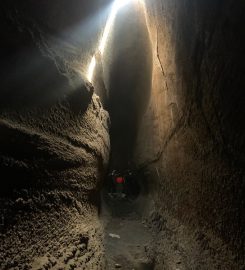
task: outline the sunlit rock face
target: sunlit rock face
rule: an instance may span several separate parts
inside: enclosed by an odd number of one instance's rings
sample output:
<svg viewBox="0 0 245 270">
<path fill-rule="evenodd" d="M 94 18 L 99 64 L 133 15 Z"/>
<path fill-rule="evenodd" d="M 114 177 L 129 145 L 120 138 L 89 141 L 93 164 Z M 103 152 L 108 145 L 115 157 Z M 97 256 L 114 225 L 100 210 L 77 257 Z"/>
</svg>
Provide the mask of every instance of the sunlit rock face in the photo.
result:
<svg viewBox="0 0 245 270">
<path fill-rule="evenodd" d="M 139 132 L 138 149 L 134 154 L 139 167 L 145 167 L 155 205 L 151 219 L 158 229 L 158 243 L 156 247 L 156 269 L 176 269 L 240 269 L 244 259 L 244 167 L 245 108 L 244 99 L 244 53 L 245 39 L 243 26 L 244 24 L 244 1 L 146 1 L 149 27 L 153 43 L 154 61 L 151 101 Z"/>
<path fill-rule="evenodd" d="M 108 132 L 109 114 L 104 110 L 98 97 L 94 95 L 94 88 L 84 80 L 85 76 L 81 76 L 77 63 L 85 68 L 85 53 L 90 54 L 89 48 L 84 45 L 81 53 L 80 43 L 76 44 L 67 39 L 66 30 L 75 30 L 79 21 L 96 13 L 99 6 L 93 7 L 93 3 L 86 3 L 86 11 L 79 16 L 77 9 L 85 5 L 79 1 L 62 1 L 44 1 L 39 5 L 30 0 L 23 3 L 16 1 L 2 1 L 1 6 L 1 27 L 2 45 L 0 75 L 1 80 L 0 97 L 0 202 L 1 222 L 0 269 L 74 269 L 75 260 L 77 269 L 96 269 L 105 268 L 100 224 L 98 220 L 99 192 L 108 161 L 110 144 Z M 102 28 L 97 25 L 97 35 Z M 93 35 L 95 44 L 98 36 Z"/>
</svg>

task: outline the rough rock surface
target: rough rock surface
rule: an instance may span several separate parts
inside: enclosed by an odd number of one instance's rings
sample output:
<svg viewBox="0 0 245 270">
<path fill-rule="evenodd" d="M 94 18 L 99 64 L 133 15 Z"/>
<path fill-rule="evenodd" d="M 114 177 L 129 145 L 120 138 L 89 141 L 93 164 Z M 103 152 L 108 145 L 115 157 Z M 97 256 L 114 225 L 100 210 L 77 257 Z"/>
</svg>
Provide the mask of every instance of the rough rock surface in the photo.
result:
<svg viewBox="0 0 245 270">
<path fill-rule="evenodd" d="M 101 226 L 98 219 L 99 193 L 108 159 L 110 146 L 108 133 L 109 125 L 109 115 L 102 107 L 99 97 L 95 95 L 93 87 L 82 79 L 75 67 L 78 62 L 82 67 L 85 54 L 81 54 L 81 49 L 72 38 L 68 44 L 65 33 L 70 37 L 83 16 L 75 12 L 78 1 L 69 2 L 68 7 L 66 1 L 45 1 L 36 8 L 33 1 L 27 1 L 20 5 L 19 1 L 1 1 L 1 30 L 2 42 L 0 76 L 1 80 L 0 99 L 0 205 L 1 222 L 0 227 L 0 269 L 104 269 L 104 261 Z M 92 4 L 83 14 L 92 15 Z M 73 15 L 65 18 L 61 9 Z M 84 37 L 84 43 L 91 43 Z M 82 49 L 87 50 L 85 44 Z"/>
<path fill-rule="evenodd" d="M 102 108 L 98 97 L 93 95 L 86 111 L 84 112 L 74 111 L 70 97 L 49 108 L 29 111 L 3 113 L 1 117 L 1 133 L 7 136 L 1 136 L 1 171 L 5 173 L 1 185 L 1 213 L 3 218 L 1 252 L 1 264 L 4 269 L 11 269 L 16 266 L 20 269 L 65 269 L 74 269 L 79 266 L 85 269 L 100 269 L 103 265 L 103 249 L 101 242 L 100 226 L 97 217 L 99 203 L 98 198 L 98 191 L 108 159 L 109 149 L 108 124 L 108 115 Z M 79 94 L 73 102 L 80 103 Z"/>
<path fill-rule="evenodd" d="M 156 247 L 156 269 L 220 269 L 242 269 L 244 262 L 244 217 L 244 149 L 245 124 L 244 117 L 244 56 L 243 52 L 245 43 L 244 32 L 244 1 L 179 1 L 146 1 L 149 27 L 153 44 L 154 62 L 153 81 L 150 105 L 139 132 L 138 147 L 135 157 L 140 167 L 147 170 L 150 189 L 155 203 L 154 218 L 150 219 L 152 224 L 159 228 Z"/>
</svg>

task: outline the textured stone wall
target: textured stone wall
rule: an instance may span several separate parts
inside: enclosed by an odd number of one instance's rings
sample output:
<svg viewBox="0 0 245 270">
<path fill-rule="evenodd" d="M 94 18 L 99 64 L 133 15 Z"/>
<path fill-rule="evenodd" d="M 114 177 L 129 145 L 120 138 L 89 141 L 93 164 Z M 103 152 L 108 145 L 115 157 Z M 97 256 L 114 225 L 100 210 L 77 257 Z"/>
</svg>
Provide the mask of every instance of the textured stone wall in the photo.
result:
<svg viewBox="0 0 245 270">
<path fill-rule="evenodd" d="M 1 266 L 5 269 L 13 269 L 18 266 L 18 269 L 56 269 L 68 267 L 91 269 L 99 269 L 104 266 L 103 249 L 101 238 L 102 234 L 97 214 L 99 205 L 98 194 L 108 160 L 109 152 L 108 121 L 108 114 L 102 109 L 99 99 L 95 95 L 91 96 L 86 112 L 81 112 L 79 107 L 84 101 L 81 88 L 72 95 L 48 108 L 39 108 L 28 110 L 2 113 L 0 126 L 1 132 L 1 212 L 3 219 L 1 235 Z"/>
<path fill-rule="evenodd" d="M 151 221 L 159 230 L 158 235 L 159 243 L 155 255 L 158 269 L 165 265 L 166 269 L 177 267 L 185 269 L 240 269 L 244 255 L 244 145 L 245 128 L 244 121 L 244 56 L 243 52 L 245 43 L 244 32 L 244 1 L 146 1 L 149 27 L 153 44 L 154 61 L 153 80 L 150 104 L 139 133 L 138 146 L 135 156 L 139 167 L 144 168 L 154 200 L 156 213 L 152 212 Z"/>
<path fill-rule="evenodd" d="M 98 218 L 98 210 L 100 205 L 99 194 L 109 157 L 110 145 L 108 132 L 109 128 L 109 115 L 103 108 L 98 96 L 94 94 L 94 88 L 79 74 L 86 66 L 86 57 L 89 53 L 87 44 L 91 42 L 85 34 L 81 40 L 66 39 L 76 33 L 79 37 L 79 22 L 84 26 L 85 14 L 92 17 L 99 6 L 86 5 L 86 11 L 80 13 L 76 12 L 84 3 L 62 1 L 44 1 L 38 6 L 32 0 L 21 4 L 17 1 L 2 1 L 1 6 L 1 24 L 0 28 L 2 40 L 0 75 L 1 80 L 0 97 L 0 226 L 0 269 L 104 269 L 105 267 L 101 225 Z M 98 24 L 93 36 L 95 45 L 102 26 Z M 76 68 L 79 62 L 81 69 Z"/>
</svg>

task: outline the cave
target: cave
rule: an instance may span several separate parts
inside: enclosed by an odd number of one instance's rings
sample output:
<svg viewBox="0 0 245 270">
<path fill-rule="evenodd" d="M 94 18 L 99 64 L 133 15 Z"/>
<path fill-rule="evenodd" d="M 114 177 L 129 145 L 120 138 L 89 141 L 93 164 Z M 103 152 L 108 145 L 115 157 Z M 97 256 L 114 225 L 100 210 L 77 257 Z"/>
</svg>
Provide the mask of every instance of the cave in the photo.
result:
<svg viewBox="0 0 245 270">
<path fill-rule="evenodd" d="M 245 262 L 245 50 L 245 2 L 241 0 L 72 0 L 34 1 L 2 0 L 0 4 L 1 61 L 0 70 L 0 270 L 70 270 L 74 269 L 95 270 L 125 269 L 134 270 L 245 270 Z"/>
</svg>

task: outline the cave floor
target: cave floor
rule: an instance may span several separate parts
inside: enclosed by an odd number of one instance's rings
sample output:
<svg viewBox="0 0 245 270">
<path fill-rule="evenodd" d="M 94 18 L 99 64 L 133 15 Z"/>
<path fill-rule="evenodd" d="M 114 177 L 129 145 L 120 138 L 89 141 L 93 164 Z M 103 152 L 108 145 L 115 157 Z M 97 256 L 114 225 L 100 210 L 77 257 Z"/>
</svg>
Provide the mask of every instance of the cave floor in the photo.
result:
<svg viewBox="0 0 245 270">
<path fill-rule="evenodd" d="M 139 214 L 134 209 L 133 203 L 126 200 L 111 200 L 110 203 L 102 208 L 102 218 L 105 229 L 105 248 L 107 263 L 107 268 L 108 270 L 112 269 L 143 270 L 153 269 L 153 265 L 147 256 L 147 251 L 150 247 L 152 242 L 152 235 Z"/>
</svg>

